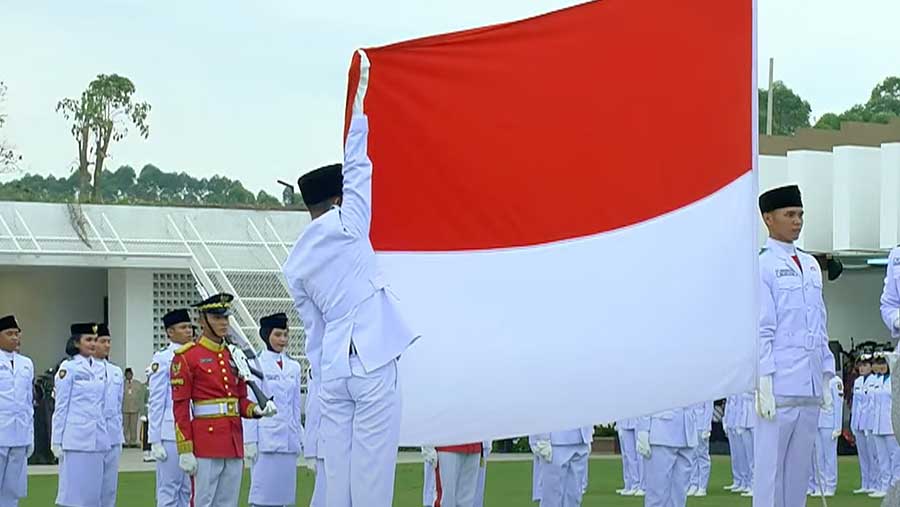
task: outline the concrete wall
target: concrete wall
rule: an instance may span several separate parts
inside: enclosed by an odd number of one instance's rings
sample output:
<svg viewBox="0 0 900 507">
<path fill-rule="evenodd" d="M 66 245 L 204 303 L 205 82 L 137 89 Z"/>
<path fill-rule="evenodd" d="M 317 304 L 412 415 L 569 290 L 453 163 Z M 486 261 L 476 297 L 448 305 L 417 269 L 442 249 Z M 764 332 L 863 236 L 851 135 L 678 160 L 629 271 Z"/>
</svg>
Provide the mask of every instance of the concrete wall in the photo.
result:
<svg viewBox="0 0 900 507">
<path fill-rule="evenodd" d="M 104 318 L 104 299 L 107 294 L 107 273 L 106 269 L 36 267 L 22 267 L 10 268 L 0 266 L 0 314 L 15 314 L 23 330 L 22 353 L 31 357 L 38 373 L 55 365 L 63 357 L 70 324 L 74 322 L 93 321 L 101 322 Z"/>
</svg>

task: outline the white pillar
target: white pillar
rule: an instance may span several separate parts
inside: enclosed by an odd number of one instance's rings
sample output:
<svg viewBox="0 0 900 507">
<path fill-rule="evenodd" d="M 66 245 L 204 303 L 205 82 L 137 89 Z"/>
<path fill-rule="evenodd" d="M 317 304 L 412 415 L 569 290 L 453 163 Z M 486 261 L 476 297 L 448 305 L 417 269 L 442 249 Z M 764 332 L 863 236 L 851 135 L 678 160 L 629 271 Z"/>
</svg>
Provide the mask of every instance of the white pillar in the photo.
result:
<svg viewBox="0 0 900 507">
<path fill-rule="evenodd" d="M 136 379 L 143 379 L 143 369 L 149 364 L 153 354 L 153 271 L 147 269 L 115 268 L 108 271 L 109 323 L 113 340 L 112 361 L 123 368 L 130 367 L 134 370 Z"/>
<path fill-rule="evenodd" d="M 799 248 L 812 252 L 831 252 L 833 245 L 833 184 L 834 180 L 833 165 L 833 154 L 829 152 L 798 150 L 787 153 L 787 170 L 790 181 L 796 181 L 801 190 L 805 214 L 804 227 L 800 239 L 796 242 Z"/>
<path fill-rule="evenodd" d="M 859 250 L 873 250 L 879 248 L 880 223 L 881 177 L 881 154 L 879 148 L 851 146 L 840 146 L 833 149 L 834 173 L 834 231 L 834 251 Z"/>
<path fill-rule="evenodd" d="M 882 144 L 881 151 L 881 203 L 880 216 L 881 220 L 880 229 L 880 246 L 885 249 L 892 248 L 900 244 L 900 143 Z"/>
</svg>

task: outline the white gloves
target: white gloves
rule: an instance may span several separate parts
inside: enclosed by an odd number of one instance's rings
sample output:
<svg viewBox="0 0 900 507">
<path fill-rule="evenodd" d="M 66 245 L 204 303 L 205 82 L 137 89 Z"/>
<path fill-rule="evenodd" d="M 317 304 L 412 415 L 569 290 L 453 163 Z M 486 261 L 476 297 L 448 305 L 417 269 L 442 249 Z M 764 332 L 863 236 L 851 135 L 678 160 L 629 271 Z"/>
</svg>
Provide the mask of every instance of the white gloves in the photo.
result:
<svg viewBox="0 0 900 507">
<path fill-rule="evenodd" d="M 157 443 L 151 443 L 151 455 L 155 461 L 159 462 L 163 462 L 167 460 L 167 453 L 161 441 Z"/>
<path fill-rule="evenodd" d="M 834 401 L 833 396 L 831 391 L 830 382 L 833 375 L 829 374 L 825 374 L 823 377 L 823 392 L 821 408 L 826 412 L 830 412 L 833 408 Z"/>
<path fill-rule="evenodd" d="M 266 405 L 264 409 L 258 405 L 254 406 L 253 410 L 253 414 L 258 417 L 271 417 L 277 414 L 277 407 L 274 402 L 270 400 Z"/>
<path fill-rule="evenodd" d="M 437 452 L 435 448 L 431 446 L 422 446 L 421 451 L 424 462 L 434 467 L 436 466 L 438 461 L 438 457 Z"/>
<path fill-rule="evenodd" d="M 700 432 L 700 435 L 702 439 L 707 440 L 711 437 L 711 432 L 707 430 L 705 430 Z"/>
<path fill-rule="evenodd" d="M 892 352 L 886 353 L 884 355 L 888 363 L 891 372 L 893 372 L 898 361 L 898 357 L 900 357 L 897 352 Z M 900 344 L 897 345 L 900 347 Z"/>
<path fill-rule="evenodd" d="M 651 449 L 649 441 L 649 432 L 645 431 L 637 431 L 637 440 L 636 449 L 637 453 L 644 457 L 644 458 L 649 459 L 651 455 Z"/>
<path fill-rule="evenodd" d="M 544 461 L 548 463 L 552 462 L 552 446 L 549 440 L 539 440 L 534 443 L 531 447 L 533 453 Z"/>
<path fill-rule="evenodd" d="M 726 434 L 728 433 L 730 429 L 728 425 L 723 422 L 723 430 Z"/>
<path fill-rule="evenodd" d="M 140 416 L 140 421 L 146 423 L 148 422 L 148 417 L 146 416 Z"/>
<path fill-rule="evenodd" d="M 738 427 L 740 426 L 733 428 L 734 433 L 739 436 L 744 434 L 742 433 L 744 433 L 746 429 L 743 427 Z"/>
<path fill-rule="evenodd" d="M 832 436 L 832 440 L 836 440 L 841 436 L 842 432 L 840 429 L 837 429 L 833 431 Z"/>
<path fill-rule="evenodd" d="M 62 460 L 63 455 L 63 451 L 61 445 L 51 445 L 51 451 L 54 456 L 55 457 L 59 460 Z"/>
<path fill-rule="evenodd" d="M 756 394 L 756 409 L 759 416 L 769 420 L 774 420 L 776 411 L 773 381 L 772 376 L 768 375 L 759 378 L 759 385 Z"/>
<path fill-rule="evenodd" d="M 364 111 L 363 106 L 367 88 L 369 73 L 370 63 L 366 53 L 362 50 L 358 50 L 360 57 L 360 75 L 356 93 L 354 99 L 352 114 L 355 115 L 361 115 Z"/>
<path fill-rule="evenodd" d="M 198 463 L 196 457 L 191 451 L 190 453 L 180 454 L 179 457 L 179 468 L 190 476 L 194 476 L 196 474 L 198 467 Z"/>
<path fill-rule="evenodd" d="M 304 459 L 304 466 L 308 469 L 315 475 L 317 471 L 317 459 L 314 457 L 308 457 Z"/>
<path fill-rule="evenodd" d="M 255 461 L 258 455 L 258 447 L 256 443 L 252 442 L 244 443 L 244 457 L 245 461 L 248 465 L 252 465 Z"/>
<path fill-rule="evenodd" d="M 27 455 L 25 460 L 30 459 L 30 458 L 33 454 L 35 448 L 33 443 L 28 445 L 26 453 Z"/>
</svg>

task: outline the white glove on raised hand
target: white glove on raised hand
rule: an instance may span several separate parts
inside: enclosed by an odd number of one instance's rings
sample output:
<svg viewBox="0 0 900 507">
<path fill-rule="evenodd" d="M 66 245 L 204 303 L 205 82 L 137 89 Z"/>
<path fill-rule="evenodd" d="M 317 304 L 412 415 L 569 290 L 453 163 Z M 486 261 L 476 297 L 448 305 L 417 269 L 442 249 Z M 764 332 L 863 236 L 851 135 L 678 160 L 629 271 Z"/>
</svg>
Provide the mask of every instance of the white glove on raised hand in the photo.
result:
<svg viewBox="0 0 900 507">
<path fill-rule="evenodd" d="M 756 394 L 756 409 L 759 416 L 769 420 L 774 420 L 776 411 L 775 398 L 774 394 L 773 379 L 771 375 L 759 377 L 759 385 Z"/>
<path fill-rule="evenodd" d="M 836 440 L 841 436 L 842 432 L 840 429 L 837 429 L 833 431 L 832 436 L 832 440 Z"/>
<path fill-rule="evenodd" d="M 198 467 L 198 463 L 196 457 L 191 451 L 190 453 L 180 454 L 179 457 L 179 468 L 183 471 L 189 475 L 193 477 L 197 472 Z"/>
<path fill-rule="evenodd" d="M 304 459 L 304 466 L 308 469 L 314 474 L 316 474 L 317 470 L 317 459 L 314 457 L 308 457 Z"/>
<path fill-rule="evenodd" d="M 151 455 L 155 461 L 160 462 L 166 461 L 168 456 L 164 446 L 161 441 L 157 443 L 151 443 Z"/>
<path fill-rule="evenodd" d="M 636 449 L 637 453 L 644 457 L 644 458 L 649 459 L 651 455 L 651 447 L 649 441 L 649 432 L 645 431 L 637 431 L 637 438 Z"/>
<path fill-rule="evenodd" d="M 830 412 L 833 408 L 834 401 L 830 385 L 830 382 L 834 375 L 828 374 L 823 375 L 823 392 L 821 406 L 822 410 L 826 412 Z"/>
<path fill-rule="evenodd" d="M 244 444 L 244 458 L 248 465 L 252 465 L 255 461 L 258 455 L 258 445 L 254 442 L 248 442 Z"/>
<path fill-rule="evenodd" d="M 254 406 L 253 410 L 253 414 L 258 417 L 271 417 L 277 414 L 277 407 L 274 402 L 270 400 L 267 403 L 265 408 L 262 408 L 258 405 Z"/>
<path fill-rule="evenodd" d="M 63 455 L 63 451 L 61 445 L 51 445 L 51 451 L 54 456 L 55 457 L 59 460 L 62 460 Z"/>
<path fill-rule="evenodd" d="M 435 467 L 438 461 L 438 456 L 435 447 L 429 446 L 422 446 L 421 451 L 422 456 L 425 463 Z"/>
<path fill-rule="evenodd" d="M 357 51 L 360 56 L 360 75 L 356 93 L 354 99 L 352 114 L 355 115 L 360 115 L 364 113 L 364 101 L 367 89 L 369 74 L 370 62 L 365 52 L 361 49 Z"/>
<path fill-rule="evenodd" d="M 537 440 L 532 447 L 532 452 L 541 459 L 545 462 L 550 463 L 552 462 L 552 446 L 550 440 Z"/>
</svg>

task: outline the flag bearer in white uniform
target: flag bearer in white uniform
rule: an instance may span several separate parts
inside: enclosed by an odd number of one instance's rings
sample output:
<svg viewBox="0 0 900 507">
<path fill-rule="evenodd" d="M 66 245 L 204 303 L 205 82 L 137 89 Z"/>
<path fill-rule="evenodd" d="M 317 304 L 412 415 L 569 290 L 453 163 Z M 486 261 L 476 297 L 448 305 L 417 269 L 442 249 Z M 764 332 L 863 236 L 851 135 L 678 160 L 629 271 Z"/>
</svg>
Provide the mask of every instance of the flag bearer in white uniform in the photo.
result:
<svg viewBox="0 0 900 507">
<path fill-rule="evenodd" d="M 388 507 L 392 504 L 399 435 L 401 407 L 397 360 L 417 337 L 410 329 L 399 309 L 399 304 L 378 264 L 369 236 L 372 208 L 372 164 L 367 155 L 368 120 L 362 111 L 370 64 L 361 50 L 360 78 L 346 141 L 343 164 L 324 167 L 302 176 L 297 183 L 312 218 L 299 237 L 283 268 L 290 291 L 307 333 L 307 353 L 314 376 L 320 379 L 319 400 L 321 404 L 320 449 L 324 456 L 327 481 L 327 506 L 332 507 Z"/>
<path fill-rule="evenodd" d="M 871 357 L 867 354 L 863 354 L 857 359 L 856 364 L 858 376 L 854 381 L 851 405 L 851 414 L 850 427 L 854 437 L 858 454 L 861 481 L 860 487 L 852 492 L 856 494 L 866 494 L 874 492 L 876 469 L 874 458 L 875 448 L 869 444 L 870 437 L 866 435 L 867 420 L 869 419 L 869 397 L 865 385 L 866 381 L 871 375 Z"/>
<path fill-rule="evenodd" d="M 814 257 L 796 249 L 793 243 L 799 238 L 803 223 L 802 200 L 798 186 L 788 186 L 768 191 L 760 196 L 759 205 L 770 236 L 759 258 L 761 309 L 759 328 L 760 353 L 757 409 L 760 416 L 754 437 L 755 459 L 753 502 L 754 507 L 793 507 L 805 505 L 819 406 L 829 408 L 833 402 L 828 385 L 835 372 L 834 357 L 828 346 L 826 310 L 822 294 L 823 280 L 821 269 Z"/>
<path fill-rule="evenodd" d="M 306 424 L 304 434 L 303 449 L 306 467 L 314 474 L 314 487 L 311 500 L 310 507 L 325 507 L 326 493 L 327 484 L 323 456 L 319 449 L 319 431 L 321 416 L 321 410 L 318 393 L 319 391 L 318 380 L 309 370 L 308 375 L 306 406 Z"/>
<path fill-rule="evenodd" d="M 540 458 L 540 507 L 569 507 L 580 506 L 584 492 L 584 475 L 589 463 L 593 433 L 593 426 L 589 426 L 570 430 L 532 435 L 529 439 L 533 453 Z"/>
<path fill-rule="evenodd" d="M 809 493 L 814 496 L 834 496 L 837 485 L 837 440 L 841 435 L 843 423 L 843 383 L 838 377 L 834 377 L 829 385 L 834 403 L 831 411 L 826 411 L 823 407 L 819 413 L 818 428 L 813 459 L 816 460 L 810 478 Z"/>
<path fill-rule="evenodd" d="M 51 450 L 59 460 L 59 480 L 56 504 L 62 507 L 97 507 L 102 505 L 102 483 L 99 479 L 104 467 L 104 462 L 110 449 L 104 406 L 106 397 L 106 369 L 102 362 L 94 359 L 97 336 L 97 325 L 92 322 L 71 325 L 71 335 L 65 351 L 72 357 L 60 365 L 55 380 L 55 406 L 52 419 Z"/>
<path fill-rule="evenodd" d="M 244 458 L 251 463 L 251 483 L 248 502 L 254 507 L 281 507 L 294 505 L 296 497 L 297 463 L 302 450 L 303 430 L 301 423 L 301 381 L 302 373 L 300 364 L 286 354 L 289 337 L 287 316 L 283 313 L 261 317 L 259 333 L 268 348 L 262 353 L 261 366 L 265 378 L 262 389 L 280 408 L 274 417 L 263 419 L 244 419 Z"/>
<path fill-rule="evenodd" d="M 123 408 L 124 386 L 125 379 L 122 369 L 109 361 L 111 345 L 111 339 L 108 324 L 98 324 L 97 341 L 94 356 L 96 362 L 104 366 L 106 379 L 106 389 L 103 418 L 106 422 L 109 448 L 104 459 L 102 478 L 101 507 L 115 507 L 117 494 L 119 463 L 124 442 Z"/>
<path fill-rule="evenodd" d="M 170 371 L 175 351 L 193 340 L 193 330 L 191 317 L 187 309 L 176 309 L 165 314 L 162 319 L 169 342 L 168 346 L 154 354 L 149 371 L 148 440 L 151 446 L 151 454 L 156 463 L 156 507 L 190 507 L 192 488 L 190 476 L 179 467 L 179 458 L 176 442 Z"/>
<path fill-rule="evenodd" d="M 707 496 L 707 489 L 710 475 L 711 465 L 709 446 L 709 440 L 711 435 L 713 414 L 713 401 L 696 404 L 693 408 L 698 431 L 698 443 L 692 469 L 690 484 L 688 495 L 702 497 Z"/>
<path fill-rule="evenodd" d="M 14 316 L 10 315 L 0 318 L 0 507 L 16 507 L 19 499 L 27 495 L 27 462 L 34 450 L 33 395 L 34 366 L 29 358 L 18 353 L 21 330 Z"/>
<path fill-rule="evenodd" d="M 645 507 L 684 507 L 690 482 L 692 456 L 698 443 L 698 433 L 694 411 L 689 408 L 679 408 L 640 418 L 637 427 L 637 450 L 647 461 L 645 465 Z"/>
<path fill-rule="evenodd" d="M 640 478 L 641 474 L 640 472 L 643 467 L 643 461 L 636 451 L 636 419 L 624 419 L 616 422 L 616 426 L 618 435 L 622 459 L 623 469 L 624 488 L 616 492 L 623 496 L 633 496 L 637 491 L 641 489 Z"/>
</svg>

